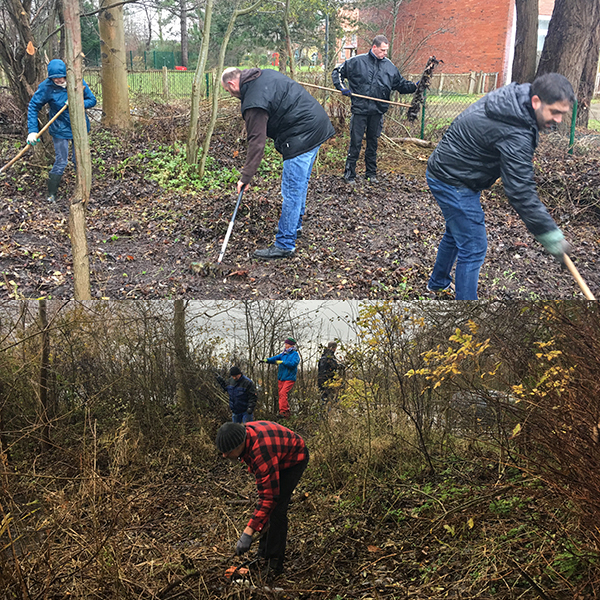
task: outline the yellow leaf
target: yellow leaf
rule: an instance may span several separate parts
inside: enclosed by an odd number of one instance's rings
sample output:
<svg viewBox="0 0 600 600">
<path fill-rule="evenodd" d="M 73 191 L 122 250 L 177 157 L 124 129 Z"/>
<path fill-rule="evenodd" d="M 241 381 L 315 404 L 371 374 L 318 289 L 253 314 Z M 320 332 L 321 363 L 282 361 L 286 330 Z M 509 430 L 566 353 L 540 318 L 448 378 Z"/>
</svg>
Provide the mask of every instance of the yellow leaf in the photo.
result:
<svg viewBox="0 0 600 600">
<path fill-rule="evenodd" d="M 520 423 L 518 423 L 514 428 L 512 432 L 512 436 L 515 437 L 519 434 L 522 428 Z"/>
<path fill-rule="evenodd" d="M 468 519 L 467 524 L 470 530 L 471 529 L 474 527 L 474 521 L 472 517 Z"/>
</svg>

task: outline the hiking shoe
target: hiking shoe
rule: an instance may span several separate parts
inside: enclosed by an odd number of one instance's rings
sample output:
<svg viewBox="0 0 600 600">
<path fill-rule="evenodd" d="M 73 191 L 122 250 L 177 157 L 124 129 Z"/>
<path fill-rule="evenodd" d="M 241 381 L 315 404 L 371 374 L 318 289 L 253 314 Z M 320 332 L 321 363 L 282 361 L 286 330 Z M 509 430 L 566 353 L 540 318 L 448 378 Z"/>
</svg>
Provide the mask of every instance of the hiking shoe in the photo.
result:
<svg viewBox="0 0 600 600">
<path fill-rule="evenodd" d="M 264 260 L 269 260 L 273 259 L 286 258 L 291 256 L 294 254 L 294 250 L 286 250 L 273 245 L 265 249 L 259 249 L 254 252 L 253 257 Z"/>
<path fill-rule="evenodd" d="M 266 560 L 260 572 L 262 578 L 267 579 L 272 579 L 279 576 L 283 573 L 283 566 L 280 560 L 276 558 L 272 558 L 267 560 Z"/>
<path fill-rule="evenodd" d="M 370 183 L 379 183 L 379 182 L 378 178 L 374 175 L 372 176 L 368 176 L 366 177 L 366 181 Z"/>
<path fill-rule="evenodd" d="M 343 179 L 346 184 L 350 186 L 354 186 L 356 183 L 356 182 L 355 178 L 345 177 Z"/>
<path fill-rule="evenodd" d="M 430 288 L 428 284 L 426 289 L 430 298 L 443 299 L 448 298 L 454 294 L 454 287 L 453 283 L 451 283 L 444 288 L 438 289 L 434 289 Z"/>
<path fill-rule="evenodd" d="M 47 197 L 47 202 L 52 204 L 55 203 L 56 199 L 55 195 L 51 195 Z"/>
</svg>

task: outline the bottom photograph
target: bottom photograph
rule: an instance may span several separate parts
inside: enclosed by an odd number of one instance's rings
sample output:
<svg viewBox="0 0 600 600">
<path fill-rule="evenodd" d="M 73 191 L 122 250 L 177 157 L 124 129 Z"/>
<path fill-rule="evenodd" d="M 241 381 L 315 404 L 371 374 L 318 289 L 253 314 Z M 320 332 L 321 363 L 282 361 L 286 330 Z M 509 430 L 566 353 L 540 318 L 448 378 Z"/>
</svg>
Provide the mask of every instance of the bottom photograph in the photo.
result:
<svg viewBox="0 0 600 600">
<path fill-rule="evenodd" d="M 600 314 L 596 303 L 565 302 L 193 301 L 73 301 L 33 300 L 0 303 L 0 600 L 72 598 L 201 599 L 245 598 L 356 599 L 586 599 L 600 596 Z"/>
</svg>

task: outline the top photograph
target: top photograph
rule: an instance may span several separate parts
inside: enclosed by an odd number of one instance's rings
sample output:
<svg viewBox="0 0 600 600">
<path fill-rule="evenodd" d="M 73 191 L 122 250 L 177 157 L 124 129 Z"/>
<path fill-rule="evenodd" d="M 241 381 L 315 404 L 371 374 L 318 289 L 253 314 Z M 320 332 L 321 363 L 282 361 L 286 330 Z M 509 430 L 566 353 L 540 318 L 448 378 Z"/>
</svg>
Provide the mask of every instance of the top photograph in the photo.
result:
<svg viewBox="0 0 600 600">
<path fill-rule="evenodd" d="M 0 34 L 0 300 L 47 299 L 112 299 L 488 301 L 595 300 L 600 292 L 600 0 L 314 0 L 243 0 L 113 3 L 103 0 L 2 2 Z"/>
</svg>

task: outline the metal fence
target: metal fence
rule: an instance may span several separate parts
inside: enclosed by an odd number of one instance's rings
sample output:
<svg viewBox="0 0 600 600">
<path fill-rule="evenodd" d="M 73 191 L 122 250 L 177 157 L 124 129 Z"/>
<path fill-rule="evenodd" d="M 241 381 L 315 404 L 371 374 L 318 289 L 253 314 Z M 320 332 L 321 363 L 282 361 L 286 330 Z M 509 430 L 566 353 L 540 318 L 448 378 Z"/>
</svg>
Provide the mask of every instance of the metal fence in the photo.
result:
<svg viewBox="0 0 600 600">
<path fill-rule="evenodd" d="M 391 106 L 385 117 L 383 134 L 389 139 L 411 137 L 437 142 L 455 117 L 485 94 L 498 86 L 498 73 L 471 72 L 464 74 L 434 74 L 431 85 L 417 120 L 412 122 L 407 119 L 407 108 Z M 128 81 L 131 105 L 135 107 L 136 97 L 147 96 L 157 100 L 189 99 L 191 95 L 194 72 L 169 70 L 165 68 L 161 70 L 137 71 L 128 71 Z M 339 122 L 350 119 L 350 101 L 333 90 L 329 74 L 314 72 L 299 72 L 298 81 L 331 89 L 330 91 L 308 88 L 326 108 L 329 114 Z M 102 99 L 101 70 L 87 68 L 84 77 L 100 103 Z M 227 96 L 220 86 L 214 83 L 215 73 L 206 73 L 205 84 L 208 97 L 214 90 Z M 563 139 L 573 138 L 572 115 L 568 115 L 559 131 Z M 412 95 L 400 96 L 396 94 L 391 99 L 408 105 L 412 100 Z M 405 77 L 413 81 L 419 80 L 420 74 L 410 74 Z"/>
</svg>

